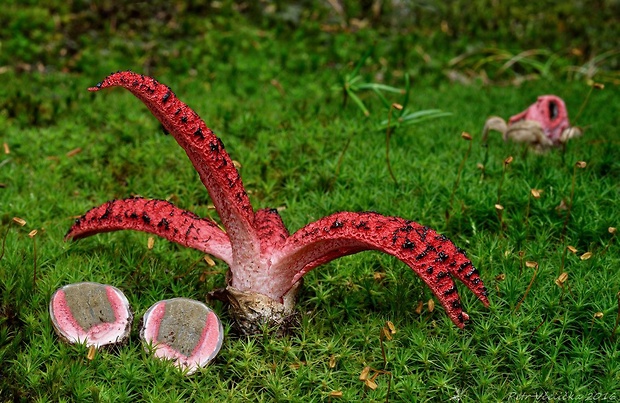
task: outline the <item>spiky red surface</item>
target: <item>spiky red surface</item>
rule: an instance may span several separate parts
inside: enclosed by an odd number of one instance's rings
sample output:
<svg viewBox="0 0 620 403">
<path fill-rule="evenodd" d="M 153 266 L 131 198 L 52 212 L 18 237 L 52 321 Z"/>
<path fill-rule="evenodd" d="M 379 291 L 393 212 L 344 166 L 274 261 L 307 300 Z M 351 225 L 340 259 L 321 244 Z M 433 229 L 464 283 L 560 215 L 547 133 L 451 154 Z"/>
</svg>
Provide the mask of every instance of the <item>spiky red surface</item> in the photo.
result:
<svg viewBox="0 0 620 403">
<path fill-rule="evenodd" d="M 456 325 L 462 328 L 468 317 L 462 310 L 456 287 L 451 276 L 455 276 L 471 289 L 484 304 L 488 306 L 487 292 L 477 271 L 463 251 L 456 247 L 450 240 L 431 229 L 414 222 L 397 217 L 388 217 L 372 212 L 359 213 L 341 212 L 321 219 L 304 227 L 292 235 L 272 259 L 272 270 L 279 272 L 279 267 L 289 267 L 293 272 L 286 273 L 291 277 L 289 285 L 292 285 L 308 272 L 318 266 L 338 257 L 366 250 L 376 250 L 393 255 L 413 269 L 431 289 L 444 307 L 450 318 Z M 277 290 L 276 294 L 285 293 L 289 289 Z"/>
<path fill-rule="evenodd" d="M 336 258 L 366 250 L 377 250 L 393 255 L 411 267 L 428 285 L 444 307 L 449 317 L 457 326 L 462 327 L 469 316 L 463 312 L 457 290 L 452 277 L 459 279 L 488 307 L 487 293 L 478 273 L 466 255 L 447 238 L 424 226 L 398 217 L 389 217 L 376 213 L 360 213 L 344 212 L 333 214 L 308 225 L 290 236 L 276 209 L 265 209 L 253 212 L 239 175 L 222 143 L 193 111 L 176 97 L 168 87 L 151 78 L 130 72 L 117 72 L 89 90 L 93 91 L 112 86 L 120 86 L 126 88 L 143 101 L 186 152 L 211 196 L 227 233 L 223 232 L 212 223 L 198 218 L 165 202 L 135 201 L 140 199 L 132 199 L 107 203 L 90 211 L 70 229 L 67 238 L 78 238 L 101 232 L 123 229 L 131 229 L 154 233 L 175 242 L 209 253 L 226 261 L 230 267 L 230 286 L 240 291 L 261 294 L 280 302 L 287 291 L 309 271 Z M 161 221 L 172 212 L 181 219 Z M 170 228 L 162 229 L 161 222 L 168 222 Z"/>
<path fill-rule="evenodd" d="M 179 100 L 169 87 L 152 78 L 129 71 L 122 71 L 110 75 L 94 87 L 89 88 L 89 91 L 98 91 L 105 88 L 119 86 L 128 90 L 144 103 L 185 151 L 208 191 L 221 219 L 231 243 L 234 265 L 255 271 L 257 262 L 252 257 L 259 254 L 259 242 L 253 229 L 254 213 L 238 172 L 234 166 L 222 142 L 193 110 Z"/>
<path fill-rule="evenodd" d="M 129 229 L 154 234 L 184 246 L 196 249 L 212 255 L 230 264 L 232 263 L 232 252 L 229 240 L 225 233 L 212 221 L 200 218 L 193 213 L 176 207 L 167 201 L 138 198 L 131 198 L 120 200 L 113 200 L 90 210 L 77 220 L 66 235 L 67 239 L 80 239 L 98 233 Z"/>
</svg>

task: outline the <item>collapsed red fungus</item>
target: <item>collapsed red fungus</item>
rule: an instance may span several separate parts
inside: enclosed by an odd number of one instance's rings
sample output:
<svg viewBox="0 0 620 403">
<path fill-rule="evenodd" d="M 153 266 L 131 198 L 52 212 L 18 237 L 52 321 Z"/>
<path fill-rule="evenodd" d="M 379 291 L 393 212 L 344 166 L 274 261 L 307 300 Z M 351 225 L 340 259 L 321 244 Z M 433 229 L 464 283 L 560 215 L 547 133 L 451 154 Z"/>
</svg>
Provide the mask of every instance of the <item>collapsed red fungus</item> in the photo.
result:
<svg viewBox="0 0 620 403">
<path fill-rule="evenodd" d="M 488 307 L 487 292 L 477 271 L 465 254 L 448 239 L 429 228 L 402 218 L 385 216 L 372 212 L 339 212 L 310 224 L 290 235 L 276 209 L 253 210 L 239 174 L 222 143 L 193 110 L 177 98 L 170 88 L 149 77 L 127 71 L 112 74 L 89 91 L 119 86 L 129 90 L 144 103 L 185 151 L 205 186 L 221 219 L 225 232 L 212 222 L 180 209 L 165 201 L 136 198 L 111 201 L 92 209 L 74 223 L 66 235 L 66 239 L 76 239 L 102 232 L 129 229 L 152 233 L 172 241 L 213 255 L 227 263 L 230 267 L 226 292 L 233 318 L 244 332 L 254 332 L 264 324 L 280 326 L 294 313 L 295 294 L 302 277 L 311 270 L 336 258 L 367 250 L 378 250 L 395 256 L 414 270 L 432 290 L 453 322 L 461 329 L 469 317 L 462 309 L 453 277 L 459 279 Z"/>
<path fill-rule="evenodd" d="M 511 117 L 507 124 L 501 117 L 493 116 L 486 121 L 482 136 L 485 141 L 490 130 L 495 130 L 501 132 L 505 141 L 509 140 L 528 143 L 538 151 L 544 151 L 550 148 L 561 146 L 572 138 L 580 136 L 582 132 L 580 128 L 570 126 L 567 109 L 565 103 L 561 98 L 554 95 L 544 95 L 538 97 L 537 101 L 522 112 Z"/>
</svg>

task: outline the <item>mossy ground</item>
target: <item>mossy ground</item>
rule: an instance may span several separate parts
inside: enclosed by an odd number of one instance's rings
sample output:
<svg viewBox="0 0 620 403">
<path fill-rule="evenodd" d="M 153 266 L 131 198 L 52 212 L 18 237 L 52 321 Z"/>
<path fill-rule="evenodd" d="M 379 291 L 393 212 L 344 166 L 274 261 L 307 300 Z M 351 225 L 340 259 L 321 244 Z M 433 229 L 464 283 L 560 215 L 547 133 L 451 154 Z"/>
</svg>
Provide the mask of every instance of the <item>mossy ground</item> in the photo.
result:
<svg viewBox="0 0 620 403">
<path fill-rule="evenodd" d="M 464 286 L 459 289 L 471 321 L 464 331 L 453 326 L 439 306 L 429 313 L 430 292 L 404 264 L 388 256 L 369 252 L 340 259 L 307 274 L 298 307 L 303 319 L 297 333 L 286 337 L 226 338 L 220 354 L 210 366 L 191 377 L 184 377 L 171 365 L 151 359 L 139 341 L 137 323 L 147 308 L 158 300 L 182 296 L 202 300 L 208 291 L 224 285 L 225 264 L 207 267 L 200 253 L 156 239 L 153 250 L 147 249 L 147 234 L 120 231 L 69 243 L 62 240 L 74 217 L 107 200 L 135 195 L 167 199 L 202 216 L 216 217 L 207 195 L 185 154 L 138 100 L 120 89 L 91 95 L 85 89 L 101 80 L 110 69 L 140 69 L 144 61 L 130 55 L 87 65 L 80 71 L 17 72 L 12 68 L 0 75 L 0 136 L 9 149 L 0 151 L 0 231 L 5 250 L 0 262 L 0 400 L 31 401 L 386 401 L 449 401 L 506 401 L 520 398 L 620 398 L 620 357 L 617 324 L 620 284 L 620 240 L 607 229 L 620 226 L 620 152 L 618 87 L 612 83 L 593 93 L 577 123 L 587 128 L 584 136 L 570 142 L 566 148 L 538 156 L 522 146 L 503 142 L 496 133 L 483 148 L 480 132 L 488 115 L 508 116 L 524 109 L 541 94 L 554 93 L 564 98 L 573 119 L 591 89 L 585 82 L 557 77 L 526 82 L 518 87 L 452 83 L 432 63 L 414 70 L 417 61 L 400 62 L 387 56 L 397 39 L 377 41 L 377 32 L 326 35 L 320 44 L 311 40 L 285 41 L 277 34 L 237 22 L 238 29 L 209 37 L 227 53 L 205 59 L 206 65 L 177 66 L 183 58 L 154 66 L 148 72 L 172 88 L 222 138 L 232 158 L 242 163 L 241 174 L 255 208 L 286 207 L 280 213 L 291 231 L 332 212 L 373 210 L 414 220 L 442 232 L 467 251 L 490 292 L 491 308 L 486 310 Z M 90 361 L 85 347 L 62 344 L 54 334 L 47 311 L 50 295 L 60 286 L 81 280 L 112 284 L 125 292 L 137 316 L 129 345 L 100 352 Z M 398 184 L 391 180 L 385 160 L 385 133 L 375 129 L 388 112 L 372 93 L 360 94 L 372 112 L 368 118 L 351 102 L 343 106 L 342 92 L 332 89 L 372 43 L 377 49 L 361 71 L 368 80 L 403 87 L 403 72 L 412 72 L 414 81 L 409 107 L 413 110 L 439 108 L 453 115 L 400 129 L 391 138 L 390 159 Z M 472 152 L 464 165 L 447 221 L 445 216 L 461 162 L 469 144 L 460 137 L 462 131 L 473 134 Z M 367 389 L 358 377 L 366 365 L 391 372 L 376 379 L 377 390 Z M 392 340 L 380 341 L 380 331 L 388 320 L 397 327 Z M 230 333 L 224 306 L 213 304 Z M 504 208 L 501 225 L 495 209 L 498 194 Z M 562 288 L 554 282 L 563 271 L 569 275 Z M 456 56 L 447 48 L 435 51 L 445 59 Z M 571 207 L 569 220 L 559 207 L 563 202 Z M 502 179 L 506 157 L 515 157 Z M 530 196 L 531 188 L 543 191 L 539 200 Z M 576 161 L 587 161 L 586 169 L 574 169 Z M 28 223 L 21 228 L 12 217 L 23 218 Z M 202 43 L 206 55 L 217 54 Z M 405 49 L 415 44 L 397 42 Z"/>
</svg>

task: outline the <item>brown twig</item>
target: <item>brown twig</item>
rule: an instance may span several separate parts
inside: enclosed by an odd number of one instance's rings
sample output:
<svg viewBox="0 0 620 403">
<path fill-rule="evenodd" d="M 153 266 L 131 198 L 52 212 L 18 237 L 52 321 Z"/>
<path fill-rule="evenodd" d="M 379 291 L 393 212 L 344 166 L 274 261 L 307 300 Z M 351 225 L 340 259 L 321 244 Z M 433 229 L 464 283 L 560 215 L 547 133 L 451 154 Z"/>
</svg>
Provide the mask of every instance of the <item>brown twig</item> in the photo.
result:
<svg viewBox="0 0 620 403">
<path fill-rule="evenodd" d="M 384 344 L 384 339 L 392 340 L 392 335 L 397 332 L 392 322 L 387 321 L 385 326 L 381 328 L 380 334 L 379 338 L 384 366 L 383 370 L 373 368 L 369 366 L 364 367 L 358 379 L 363 382 L 365 387 L 374 390 L 378 387 L 375 381 L 379 375 L 388 375 L 388 387 L 386 395 L 386 403 L 389 402 L 389 396 L 391 388 L 392 373 L 386 370 L 387 366 L 387 359 Z"/>
<path fill-rule="evenodd" d="M 500 229 L 500 234 L 503 235 L 504 227 L 505 225 L 503 221 L 503 212 L 504 208 L 501 204 L 501 194 L 504 181 L 508 165 L 509 166 L 513 161 L 514 159 L 511 155 L 504 160 L 503 165 L 503 169 L 502 174 L 498 188 L 497 201 L 495 205 L 496 212 L 497 212 Z"/>
<path fill-rule="evenodd" d="M 601 253 L 601 254 L 605 254 L 606 252 L 609 248 L 612 243 L 613 240 L 616 235 L 617 232 L 617 228 L 615 227 L 610 227 L 609 226 L 608 231 L 611 235 L 610 239 Z"/>
<path fill-rule="evenodd" d="M 541 198 L 541 191 L 537 189 L 531 189 L 529 194 L 528 197 L 528 201 L 526 209 L 525 218 L 526 234 L 525 238 L 526 240 L 529 234 L 529 217 L 531 210 L 531 202 L 532 198 L 537 199 Z"/>
<path fill-rule="evenodd" d="M 391 128 L 391 123 L 392 109 L 402 110 L 403 108 L 401 104 L 393 103 L 389 109 L 388 116 L 388 121 L 386 131 L 386 162 L 388 169 L 390 175 L 395 184 L 398 185 L 398 182 L 393 172 L 390 161 L 389 156 L 390 136 L 392 131 Z"/>
<path fill-rule="evenodd" d="M 598 89 L 600 90 L 604 89 L 604 84 L 593 82 L 590 85 L 590 89 L 587 94 L 582 104 L 581 105 L 579 110 L 575 117 L 574 122 L 575 126 L 576 126 L 579 119 L 587 104 L 594 89 Z"/>
<path fill-rule="evenodd" d="M 526 290 L 523 296 L 515 308 L 515 313 L 518 311 L 521 305 L 524 301 L 530 290 L 537 275 L 538 270 L 539 266 L 537 262 L 526 262 L 526 266 L 534 268 L 534 273 Z"/>
<path fill-rule="evenodd" d="M 7 226 L 7 228 L 2 244 L 2 251 L 0 254 L 0 261 L 3 257 L 5 252 L 5 246 L 6 238 L 8 237 L 8 233 L 12 224 L 14 223 L 22 227 L 26 225 L 27 222 L 23 219 L 19 217 L 13 217 L 11 221 Z"/>
<path fill-rule="evenodd" d="M 568 249 L 569 251 L 568 246 L 563 249 L 561 264 L 558 271 L 558 274 L 560 274 L 563 272 L 565 264 L 565 260 L 567 255 Z"/>
<path fill-rule="evenodd" d="M 560 239 L 560 243 L 564 241 L 565 236 L 573 205 L 576 180 L 576 173 L 578 168 L 583 169 L 587 166 L 586 161 L 577 161 L 574 166 L 572 180 L 571 191 L 569 203 L 567 207 L 567 211 Z"/>
<path fill-rule="evenodd" d="M 521 276 L 523 272 L 523 267 L 524 261 L 523 259 L 525 255 L 525 251 L 520 251 L 518 252 L 519 260 L 519 276 Z"/>
<path fill-rule="evenodd" d="M 564 272 L 562 272 L 556 279 L 554 282 L 557 285 L 562 289 L 562 292 L 560 298 L 560 303 L 562 302 L 565 291 L 564 285 L 565 287 L 565 284 L 570 291 L 570 287 L 567 283 L 568 277 L 568 273 Z"/>
<path fill-rule="evenodd" d="M 348 138 L 343 149 L 342 150 L 339 156 L 333 178 L 332 179 L 329 184 L 328 189 L 332 189 L 334 184 L 339 176 L 343 160 L 344 160 L 344 156 L 356 132 L 352 132 L 350 136 Z"/>
<path fill-rule="evenodd" d="M 37 257 L 36 240 L 36 236 L 38 232 L 36 229 L 32 230 L 28 235 L 33 241 L 33 266 L 34 264 L 33 273 L 33 290 L 36 289 L 37 269 Z"/>
<path fill-rule="evenodd" d="M 546 321 L 546 318 L 543 318 L 543 319 L 539 325 L 531 332 L 530 337 L 530 341 L 532 337 L 533 338 L 534 335 Z"/>
<path fill-rule="evenodd" d="M 594 314 L 591 322 L 591 326 L 589 332 L 590 336 L 591 334 L 593 329 L 594 323 L 597 319 L 599 319 L 603 318 L 604 314 L 604 313 L 599 311 Z"/>
<path fill-rule="evenodd" d="M 515 159 L 511 156 L 508 156 L 503 162 L 503 169 L 502 174 L 498 188 L 497 203 L 497 204 L 501 204 L 501 194 L 507 168 L 513 161 Z"/>
</svg>

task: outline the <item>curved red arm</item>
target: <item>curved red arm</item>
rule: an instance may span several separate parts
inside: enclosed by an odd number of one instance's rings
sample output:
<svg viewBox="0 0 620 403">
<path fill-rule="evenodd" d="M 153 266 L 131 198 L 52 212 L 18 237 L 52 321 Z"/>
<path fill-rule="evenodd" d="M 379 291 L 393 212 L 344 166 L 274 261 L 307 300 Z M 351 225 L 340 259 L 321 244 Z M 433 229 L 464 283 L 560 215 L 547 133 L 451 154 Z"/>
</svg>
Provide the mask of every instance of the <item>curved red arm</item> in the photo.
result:
<svg viewBox="0 0 620 403">
<path fill-rule="evenodd" d="M 256 261 L 252 257 L 260 254 L 260 243 L 254 227 L 254 212 L 237 170 L 234 166 L 222 142 L 205 124 L 198 114 L 177 98 L 170 88 L 149 77 L 128 71 L 124 71 L 112 74 L 94 87 L 89 88 L 89 91 L 96 91 L 110 87 L 119 86 L 128 90 L 144 103 L 185 151 L 199 175 L 209 194 L 227 232 L 232 248 L 234 266 L 244 269 L 255 270 Z"/>
<path fill-rule="evenodd" d="M 150 200 L 142 198 L 130 198 L 128 199 L 110 201 L 90 210 L 81 217 L 77 219 L 66 235 L 66 239 L 79 239 L 99 233 L 121 230 L 134 230 L 154 234 L 181 245 L 202 251 L 222 260 L 230 265 L 232 261 L 232 249 L 227 235 L 212 220 L 202 219 L 193 213 L 176 207 L 167 201 L 159 200 Z"/>
<path fill-rule="evenodd" d="M 292 235 L 272 259 L 272 270 L 286 276 L 289 282 L 281 286 L 291 286 L 312 269 L 333 259 L 366 250 L 378 250 L 394 256 L 412 268 L 432 290 L 442 304 L 451 320 L 458 326 L 462 328 L 468 317 L 462 309 L 459 296 L 452 277 L 456 277 L 472 290 L 485 306 L 488 306 L 487 292 L 477 271 L 465 254 L 447 238 L 424 226 L 398 217 L 389 217 L 370 212 L 360 213 L 340 212 L 321 219 L 304 227 Z"/>
</svg>

